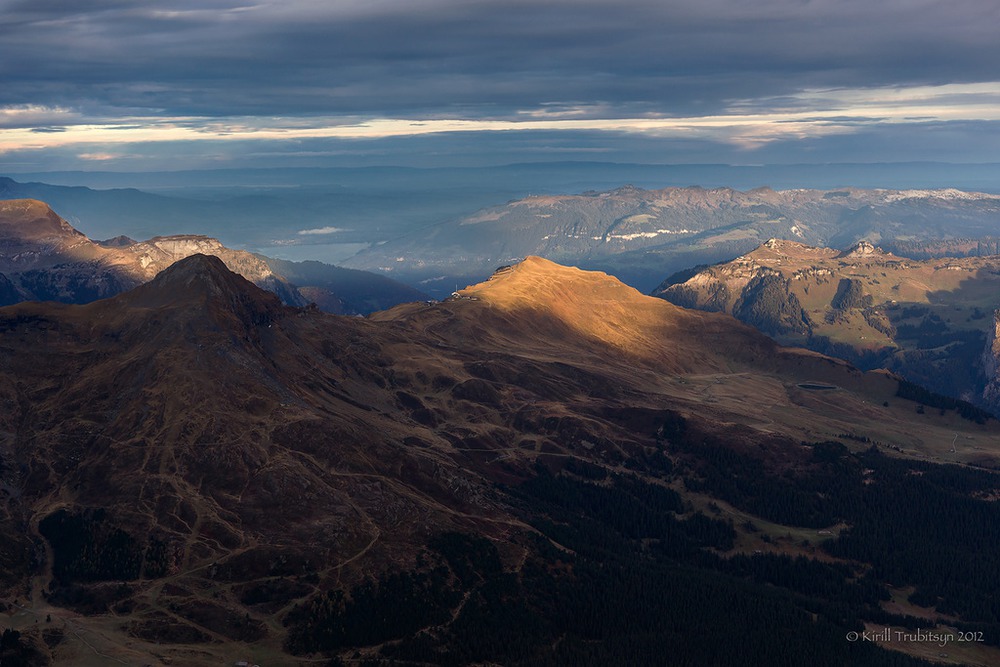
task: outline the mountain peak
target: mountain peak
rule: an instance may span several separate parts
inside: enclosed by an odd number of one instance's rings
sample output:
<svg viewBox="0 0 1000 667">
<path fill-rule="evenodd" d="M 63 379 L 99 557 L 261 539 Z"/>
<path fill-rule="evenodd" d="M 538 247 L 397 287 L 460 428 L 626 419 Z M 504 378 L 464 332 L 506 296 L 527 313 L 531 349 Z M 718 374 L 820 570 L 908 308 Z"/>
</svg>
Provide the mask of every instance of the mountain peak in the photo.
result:
<svg viewBox="0 0 1000 667">
<path fill-rule="evenodd" d="M 498 305 L 503 304 L 524 306 L 542 302 L 553 303 L 575 301 L 578 296 L 585 295 L 589 298 L 599 298 L 608 290 L 612 290 L 616 299 L 628 291 L 640 296 L 639 292 L 622 283 L 616 278 L 602 272 L 585 271 L 575 267 L 565 266 L 539 256 L 529 255 L 516 264 L 499 268 L 486 282 L 471 286 L 459 292 L 460 296 L 483 298 Z"/>
<path fill-rule="evenodd" d="M 107 251 L 93 243 L 82 233 L 73 227 L 44 202 L 32 199 L 0 200 L 0 270 L 9 274 L 68 263 L 93 261 L 104 255 Z"/>
<path fill-rule="evenodd" d="M 274 319 L 283 307 L 276 295 L 261 289 L 241 276 L 229 270 L 221 259 L 213 255 L 195 254 L 179 260 L 162 271 L 151 281 L 117 297 L 130 305 L 145 308 L 196 308 L 202 312 L 207 309 L 212 313 L 223 313 L 228 311 L 247 324 L 256 324 Z"/>
<path fill-rule="evenodd" d="M 779 249 L 787 243 L 785 240 L 777 238 L 770 238 L 762 244 L 762 246 L 771 249 Z"/>
<path fill-rule="evenodd" d="M 153 279 L 153 283 L 161 283 L 182 281 L 186 283 L 199 280 L 209 281 L 214 285 L 221 282 L 231 281 L 238 276 L 229 270 L 221 259 L 213 255 L 196 253 L 177 261 L 162 271 Z"/>
<path fill-rule="evenodd" d="M 538 256 L 528 256 L 518 264 L 501 268 L 487 281 L 458 291 L 457 300 L 478 302 L 468 305 L 476 308 L 475 320 L 481 323 L 498 315 L 521 332 L 546 332 L 557 339 L 570 333 L 623 351 L 635 357 L 663 359 L 665 340 L 680 334 L 692 315 L 663 300 L 646 296 L 612 276 L 602 272 L 561 265 Z M 683 362 L 674 358 L 663 362 L 672 368 Z M 552 328 L 557 321 L 562 329 Z"/>
<path fill-rule="evenodd" d="M 865 240 L 860 240 L 852 247 L 843 251 L 837 258 L 873 257 L 885 255 L 886 253 L 880 248 Z"/>
<path fill-rule="evenodd" d="M 15 239 L 19 241 L 31 241 L 65 239 L 75 241 L 86 240 L 86 236 L 74 228 L 45 203 L 34 199 L 16 199 L 12 200 L 0 201 L 0 239 Z"/>
<path fill-rule="evenodd" d="M 100 246 L 108 248 L 125 248 L 136 244 L 137 241 L 125 235 L 120 235 L 107 239 L 94 241 Z"/>
<path fill-rule="evenodd" d="M 175 293 L 183 293 L 192 290 L 204 290 L 211 294 L 220 294 L 231 290 L 244 291 L 252 289 L 260 292 L 258 288 L 241 276 L 229 270 L 223 261 L 215 255 L 196 253 L 175 262 L 163 270 L 148 284 L 150 288 L 162 291 L 175 290 Z"/>
</svg>

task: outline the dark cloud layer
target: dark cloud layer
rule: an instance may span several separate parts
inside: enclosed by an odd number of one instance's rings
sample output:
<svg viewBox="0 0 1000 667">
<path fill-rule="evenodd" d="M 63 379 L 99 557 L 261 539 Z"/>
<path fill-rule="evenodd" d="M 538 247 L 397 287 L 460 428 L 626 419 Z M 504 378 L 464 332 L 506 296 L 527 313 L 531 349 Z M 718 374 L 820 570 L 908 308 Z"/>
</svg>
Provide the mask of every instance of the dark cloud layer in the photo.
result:
<svg viewBox="0 0 1000 667">
<path fill-rule="evenodd" d="M 775 0 L 760 2 L 733 0 L 675 0 L 664 2 L 453 0 L 239 2 L 235 0 L 136 2 L 124 0 L 0 0 L 0 106 L 35 105 L 75 108 L 87 114 L 148 113 L 204 116 L 326 114 L 456 117 L 505 117 L 547 105 L 583 105 L 596 115 L 687 115 L 725 111 L 735 100 L 774 99 L 815 88 L 853 88 L 993 81 L 1000 53 L 995 27 L 1000 24 L 1000 5 L 980 0 L 933 2 L 909 0 Z"/>
</svg>

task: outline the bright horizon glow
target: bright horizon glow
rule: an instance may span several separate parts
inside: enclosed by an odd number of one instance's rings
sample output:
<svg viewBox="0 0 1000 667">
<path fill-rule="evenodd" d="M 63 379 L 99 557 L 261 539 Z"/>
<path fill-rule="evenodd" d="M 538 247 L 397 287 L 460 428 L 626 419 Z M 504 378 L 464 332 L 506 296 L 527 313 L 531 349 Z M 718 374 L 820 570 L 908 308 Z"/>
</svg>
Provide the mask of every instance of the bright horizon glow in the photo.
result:
<svg viewBox="0 0 1000 667">
<path fill-rule="evenodd" d="M 336 117 L 234 117 L 230 118 L 133 116 L 104 122 L 83 122 L 83 114 L 73 109 L 33 105 L 0 109 L 0 139 L 0 153 L 71 147 L 81 147 L 77 158 L 96 162 L 126 157 L 128 145 L 162 142 L 334 139 L 359 140 L 455 133 L 526 131 L 592 131 L 715 140 L 748 152 L 774 141 L 853 133 L 871 125 L 959 121 L 1000 121 L 1000 82 L 850 90 L 846 89 L 804 91 L 783 101 L 753 100 L 733 102 L 732 113 L 682 117 L 578 117 L 590 113 L 586 107 L 565 109 L 554 117 L 539 118 L 536 111 L 523 111 L 520 119 L 424 119 Z M 106 149 L 110 145 L 126 150 L 115 153 Z M 92 150 L 99 145 L 106 150 Z"/>
</svg>

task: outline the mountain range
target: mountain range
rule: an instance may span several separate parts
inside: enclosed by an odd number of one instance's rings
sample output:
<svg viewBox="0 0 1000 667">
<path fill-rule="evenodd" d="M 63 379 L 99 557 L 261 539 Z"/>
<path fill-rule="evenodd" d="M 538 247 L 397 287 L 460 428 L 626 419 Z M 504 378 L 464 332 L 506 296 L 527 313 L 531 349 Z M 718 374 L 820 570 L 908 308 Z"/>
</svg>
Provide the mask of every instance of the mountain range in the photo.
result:
<svg viewBox="0 0 1000 667">
<path fill-rule="evenodd" d="M 614 165 L 602 163 L 541 163 L 466 170 L 387 168 L 292 170 L 227 170 L 146 174 L 76 173 L 30 174 L 31 183 L 0 176 L 0 199 L 40 198 L 93 238 L 125 236 L 143 238 L 176 234 L 208 235 L 228 245 L 287 260 L 321 260 L 392 277 L 441 299 L 459 286 L 487 278 L 495 268 L 531 254 L 610 273 L 647 293 L 671 273 L 701 264 L 711 264 L 744 254 L 770 238 L 787 238 L 811 245 L 843 248 L 864 239 L 898 255 L 915 259 L 981 253 L 984 246 L 997 247 L 997 194 L 992 194 L 997 165 L 954 165 L 947 168 L 953 189 L 928 188 L 939 181 L 942 165 L 858 165 L 734 167 L 715 165 Z M 853 182 L 854 187 L 829 187 Z M 631 181 L 637 186 L 614 187 Z"/>
<path fill-rule="evenodd" d="M 218 256 L 232 269 L 261 287 L 276 293 L 286 304 L 303 306 L 312 301 L 325 310 L 338 313 L 366 313 L 387 308 L 398 303 L 427 297 L 418 291 L 381 276 L 314 262 L 305 263 L 281 261 L 226 247 L 216 239 L 201 235 L 162 236 L 139 242 L 127 237 L 118 237 L 105 241 L 93 241 L 74 228 L 43 202 L 30 200 L 0 200 L 0 297 L 0 304 L 9 304 L 29 299 L 81 303 L 112 296 L 150 280 L 173 262 L 197 253 Z"/>
<path fill-rule="evenodd" d="M 951 189 L 927 190 L 844 189 L 836 190 L 774 190 L 766 187 L 742 192 L 731 188 L 674 187 L 652 190 L 626 186 L 612 190 L 571 195 L 539 195 L 513 201 L 372 246 L 344 262 L 346 266 L 384 273 L 433 291 L 456 276 L 479 281 L 495 268 L 531 254 L 608 272 L 645 292 L 654 288 L 666 275 L 700 264 L 711 264 L 745 254 L 770 238 L 794 239 L 810 245 L 844 247 L 865 240 L 885 246 L 899 240 L 901 252 L 918 253 L 947 239 L 978 239 L 995 236 L 1000 217 L 1000 195 L 967 192 Z"/>
<path fill-rule="evenodd" d="M 679 274 L 663 283 L 652 293 L 684 307 L 729 313 L 787 344 L 799 345 L 838 356 L 865 368 L 888 368 L 923 386 L 998 411 L 996 367 L 997 312 L 1000 307 L 1000 255 L 915 260 L 899 257 L 864 241 L 843 251 L 773 238 L 751 252 L 728 262 Z"/>
<path fill-rule="evenodd" d="M 84 305 L 28 302 L 0 308 L 0 559 L 9 624 L 2 655 L 31 664 L 304 664 L 394 660 L 398 664 L 660 664 L 667 654 L 679 664 L 817 664 L 926 665 L 922 643 L 844 640 L 876 627 L 918 628 L 982 638 L 948 647 L 955 660 L 997 661 L 1000 523 L 997 511 L 1000 424 L 964 403 L 924 411 L 910 384 L 884 371 L 865 372 L 817 352 L 785 347 L 725 314 L 688 310 L 642 294 L 612 277 L 528 257 L 440 303 L 412 302 L 363 318 L 347 318 L 287 304 L 230 271 L 220 258 L 194 253 L 126 292 Z"/>
</svg>

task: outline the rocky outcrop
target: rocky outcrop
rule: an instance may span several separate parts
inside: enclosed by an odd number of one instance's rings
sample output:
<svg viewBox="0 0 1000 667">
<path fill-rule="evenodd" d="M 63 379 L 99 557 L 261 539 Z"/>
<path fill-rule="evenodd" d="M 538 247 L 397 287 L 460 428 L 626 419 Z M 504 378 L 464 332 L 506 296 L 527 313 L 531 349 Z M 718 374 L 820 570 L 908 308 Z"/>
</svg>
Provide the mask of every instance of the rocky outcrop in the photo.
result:
<svg viewBox="0 0 1000 667">
<path fill-rule="evenodd" d="M 885 255 L 884 251 L 865 240 L 861 240 L 857 244 L 841 253 L 837 258 L 866 258 L 879 255 Z"/>
</svg>

